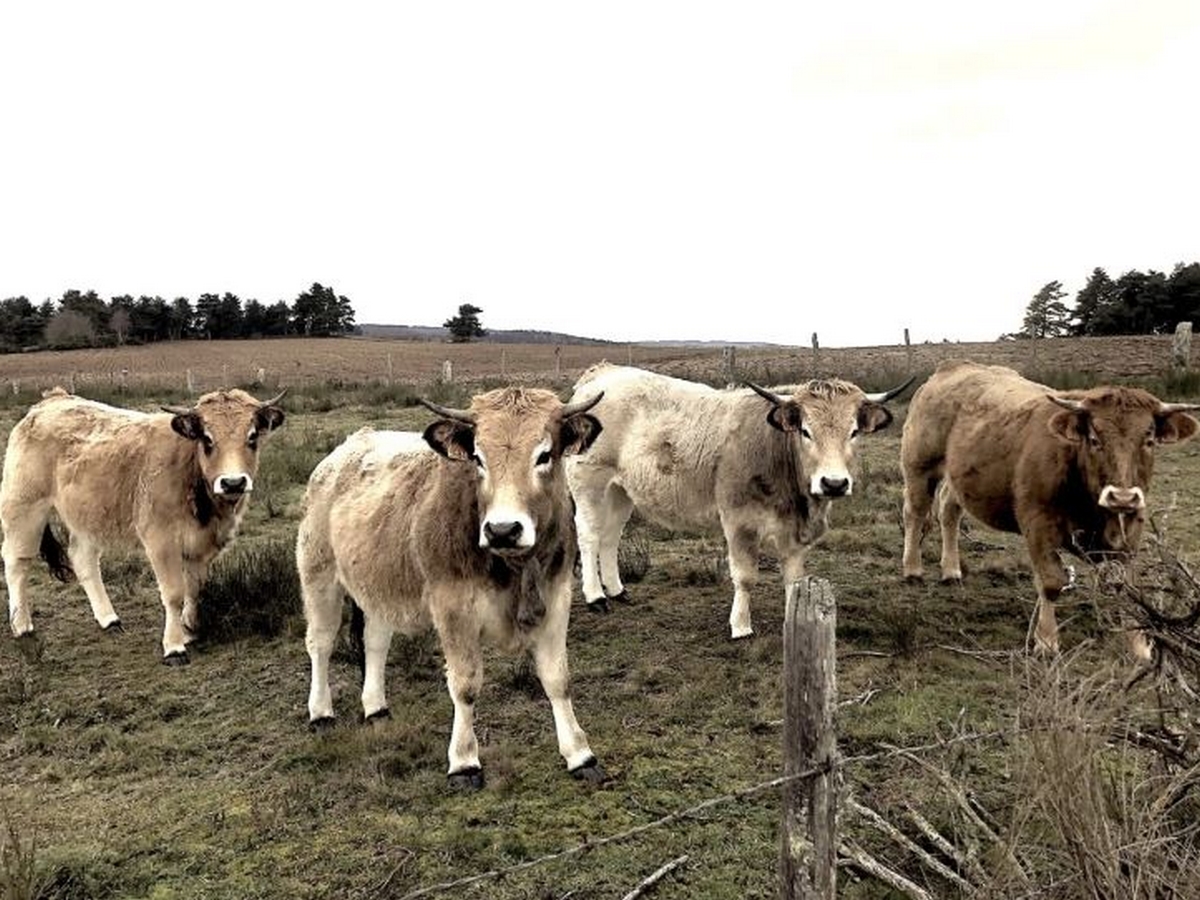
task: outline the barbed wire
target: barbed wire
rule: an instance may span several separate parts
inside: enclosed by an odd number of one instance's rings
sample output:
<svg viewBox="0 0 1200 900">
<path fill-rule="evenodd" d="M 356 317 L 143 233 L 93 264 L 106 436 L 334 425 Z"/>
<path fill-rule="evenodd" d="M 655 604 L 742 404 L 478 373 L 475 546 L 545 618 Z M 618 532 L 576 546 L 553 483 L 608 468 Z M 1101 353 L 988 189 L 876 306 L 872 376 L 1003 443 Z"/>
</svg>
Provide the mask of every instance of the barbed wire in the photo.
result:
<svg viewBox="0 0 1200 900">
<path fill-rule="evenodd" d="M 717 806 L 746 799 L 793 783 L 825 774 L 829 766 L 819 766 L 795 774 L 781 776 L 712 798 L 611 835 L 587 840 L 580 844 L 512 865 L 424 887 L 403 895 L 399 900 L 412 900 L 505 877 L 552 862 L 587 853 L 602 847 L 630 839 L 681 820 L 694 817 Z M 1031 730 L 1027 728 L 1011 728 L 957 736 L 925 744 L 902 748 L 892 747 L 872 753 L 840 757 L 836 763 L 840 766 L 874 762 L 909 754 L 922 753 L 958 745 L 1019 736 Z M 394 870 L 376 889 L 375 893 L 390 882 L 395 874 Z"/>
</svg>

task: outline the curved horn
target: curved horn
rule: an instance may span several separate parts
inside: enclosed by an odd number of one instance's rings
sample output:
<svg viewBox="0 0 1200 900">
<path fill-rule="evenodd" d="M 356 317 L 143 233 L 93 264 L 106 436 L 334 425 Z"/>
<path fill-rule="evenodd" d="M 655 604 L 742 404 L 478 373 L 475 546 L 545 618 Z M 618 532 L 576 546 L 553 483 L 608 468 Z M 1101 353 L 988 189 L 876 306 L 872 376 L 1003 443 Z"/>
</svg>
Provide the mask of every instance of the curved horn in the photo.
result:
<svg viewBox="0 0 1200 900">
<path fill-rule="evenodd" d="M 596 405 L 604 397 L 604 392 L 602 391 L 592 398 L 565 405 L 562 407 L 562 415 L 563 419 L 586 412 Z"/>
<path fill-rule="evenodd" d="M 1072 411 L 1083 411 L 1085 407 L 1082 402 L 1069 399 L 1051 394 L 1047 396 L 1049 400 L 1063 408 Z"/>
<path fill-rule="evenodd" d="M 907 389 L 915 380 L 916 378 L 915 374 L 895 388 L 883 392 L 875 393 L 866 393 L 866 399 L 872 402 L 883 403 L 897 396 Z"/>
<path fill-rule="evenodd" d="M 1200 404 L 1190 403 L 1170 403 L 1160 402 L 1158 413 L 1160 415 L 1167 415 L 1178 412 L 1190 412 L 1200 410 Z"/>
<path fill-rule="evenodd" d="M 160 408 L 164 411 L 173 415 L 180 416 L 187 416 L 195 413 L 195 407 L 174 406 L 162 405 Z"/>
<path fill-rule="evenodd" d="M 785 403 L 786 400 L 762 387 L 761 387 L 750 381 L 744 381 L 745 385 L 750 388 L 762 397 L 767 400 L 775 406 L 779 406 Z"/>
<path fill-rule="evenodd" d="M 456 409 L 441 406 L 423 398 L 418 398 L 418 402 L 434 413 L 449 419 L 472 425 L 476 424 L 475 415 L 468 410 Z"/>
<path fill-rule="evenodd" d="M 259 405 L 262 407 L 272 406 L 277 404 L 287 392 L 286 387 L 274 397 L 268 400 L 260 401 Z"/>
</svg>

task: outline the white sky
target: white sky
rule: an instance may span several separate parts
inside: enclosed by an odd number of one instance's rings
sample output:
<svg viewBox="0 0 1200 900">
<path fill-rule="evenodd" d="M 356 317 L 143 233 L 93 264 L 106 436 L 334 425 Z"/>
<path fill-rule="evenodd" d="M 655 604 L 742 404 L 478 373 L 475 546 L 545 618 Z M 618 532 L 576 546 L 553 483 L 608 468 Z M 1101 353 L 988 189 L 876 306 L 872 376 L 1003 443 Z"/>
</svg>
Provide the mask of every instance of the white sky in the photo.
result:
<svg viewBox="0 0 1200 900">
<path fill-rule="evenodd" d="M 897 342 L 905 325 L 918 340 L 988 340 L 1019 327 L 1025 304 L 1045 282 L 1060 279 L 1072 298 L 1095 265 L 1117 275 L 1200 260 L 1200 5 L 1195 0 L 821 3 L 789 2 L 422 3 L 4 2 L 0 9 L 0 296 L 58 297 L 66 288 L 193 298 L 208 290 L 288 302 L 315 280 L 350 297 L 360 322 L 439 324 L 465 302 L 476 304 L 486 327 L 546 329 L 619 340 L 683 338 L 807 344 L 814 330 L 825 346 Z"/>
</svg>

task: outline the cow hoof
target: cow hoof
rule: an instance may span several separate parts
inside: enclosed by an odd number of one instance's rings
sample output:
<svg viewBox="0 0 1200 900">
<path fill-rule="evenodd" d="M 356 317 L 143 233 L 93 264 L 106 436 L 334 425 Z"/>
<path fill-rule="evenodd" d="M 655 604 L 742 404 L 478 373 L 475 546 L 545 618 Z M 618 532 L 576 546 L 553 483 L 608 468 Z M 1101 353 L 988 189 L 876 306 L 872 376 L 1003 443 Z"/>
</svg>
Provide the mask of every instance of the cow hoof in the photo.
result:
<svg viewBox="0 0 1200 900">
<path fill-rule="evenodd" d="M 618 603 L 627 604 L 631 604 L 632 600 L 627 591 L 623 589 L 619 594 L 607 598 Z"/>
<path fill-rule="evenodd" d="M 450 773 L 447 777 L 448 786 L 454 791 L 478 791 L 484 787 L 485 781 L 482 769 L 475 766 L 458 772 Z"/>
<path fill-rule="evenodd" d="M 956 576 L 954 575 L 945 576 L 941 577 L 940 582 L 941 585 L 954 587 L 962 585 L 963 579 L 961 574 Z"/>
<path fill-rule="evenodd" d="M 577 780 L 584 781 L 591 784 L 598 785 L 605 783 L 608 779 L 607 773 L 594 757 L 569 772 L 570 775 Z"/>
<path fill-rule="evenodd" d="M 364 717 L 364 724 L 377 724 L 391 719 L 390 709 L 386 706 Z"/>
<path fill-rule="evenodd" d="M 175 651 L 164 656 L 162 661 L 164 665 L 175 667 L 185 666 L 189 664 L 190 660 L 186 651 Z"/>
<path fill-rule="evenodd" d="M 587 603 L 587 607 L 592 613 L 608 615 L 611 611 L 607 598 L 601 598 Z"/>
<path fill-rule="evenodd" d="M 753 628 L 746 628 L 742 629 L 733 629 L 731 632 L 731 641 L 741 641 L 753 637 L 754 633 Z"/>
<path fill-rule="evenodd" d="M 102 629 L 104 632 L 112 634 L 124 634 L 125 630 L 120 620 L 116 619 L 111 622 Z"/>
<path fill-rule="evenodd" d="M 914 585 L 924 584 L 924 576 L 921 574 L 905 574 L 902 579 L 905 584 Z"/>
<path fill-rule="evenodd" d="M 22 633 L 14 638 L 18 651 L 26 662 L 34 663 L 40 661 L 44 652 L 44 643 L 40 635 L 34 629 Z"/>
<path fill-rule="evenodd" d="M 318 718 L 310 720 L 308 724 L 309 731 L 313 733 L 320 733 L 327 732 L 333 729 L 336 723 L 335 717 L 331 716 L 323 716 Z"/>
</svg>

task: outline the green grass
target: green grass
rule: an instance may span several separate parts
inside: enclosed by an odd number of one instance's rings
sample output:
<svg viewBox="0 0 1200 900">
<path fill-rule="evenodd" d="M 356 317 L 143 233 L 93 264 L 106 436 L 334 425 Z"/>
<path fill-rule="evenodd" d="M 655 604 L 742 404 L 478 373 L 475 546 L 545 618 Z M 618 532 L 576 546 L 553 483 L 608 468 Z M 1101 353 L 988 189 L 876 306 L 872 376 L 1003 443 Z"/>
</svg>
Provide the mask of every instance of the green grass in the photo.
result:
<svg viewBox="0 0 1200 900">
<path fill-rule="evenodd" d="M 523 662 L 489 652 L 476 723 L 489 786 L 472 797 L 447 792 L 444 773 L 452 712 L 432 638 L 396 639 L 387 675 L 392 721 L 360 725 L 358 668 L 348 654 L 336 654 L 331 668 L 339 725 L 323 735 L 307 731 L 308 662 L 288 559 L 305 478 L 322 455 L 360 425 L 418 430 L 431 416 L 403 395 L 340 388 L 288 398 L 289 421 L 263 448 L 259 482 L 237 544 L 214 565 L 210 633 L 181 670 L 160 665 L 161 608 L 152 578 L 138 557 L 105 559 L 125 635 L 101 634 L 77 585 L 61 586 L 39 572 L 32 585 L 41 652 L 0 636 L 0 805 L 26 838 L 36 834 L 35 863 L 40 898 L 259 898 L 398 897 L 421 886 L 525 861 L 628 829 L 690 805 L 773 778 L 781 768 L 783 585 L 777 572 L 765 567 L 753 604 L 756 638 L 735 644 L 727 639 L 730 592 L 720 540 L 637 526 L 646 554 L 644 578 L 630 585 L 631 603 L 597 617 L 576 598 L 569 642 L 576 714 L 613 780 L 598 790 L 570 780 L 557 753 L 549 705 Z M 1015 650 L 1023 644 L 1034 591 L 1019 541 L 976 527 L 962 549 L 968 576 L 962 586 L 910 585 L 900 579 L 899 417 L 892 429 L 863 441 L 862 475 L 853 497 L 835 506 L 831 534 L 809 557 L 810 572 L 830 579 L 838 598 L 839 688 L 845 698 L 877 689 L 870 702 L 838 710 L 842 753 L 872 753 L 886 743 L 925 743 L 950 734 L 1012 725 L 1030 692 L 1029 682 L 996 658 L 956 652 Z M 775 898 L 780 797 L 772 792 L 713 808 L 661 830 L 445 896 L 592 900 L 621 896 L 662 863 L 686 853 L 692 861 L 654 888 L 655 900 Z M 908 801 L 945 824 L 954 820 L 935 783 L 903 759 L 883 759 L 846 768 L 846 787 L 874 805 L 895 811 Z M 941 755 L 1003 822 L 1023 807 L 1015 747 L 986 742 Z M 1185 547 L 1200 535 L 1200 444 L 1162 450 L 1151 503 L 1176 501 L 1172 532 Z M 1064 628 L 1065 645 L 1095 640 L 1097 661 L 1120 653 L 1082 609 Z M 923 873 L 857 823 L 846 822 L 852 834 L 915 878 Z M 892 897 L 875 882 L 843 875 L 841 896 L 856 899 Z M 926 566 L 937 566 L 933 536 L 926 543 Z M 872 389 L 900 380 L 881 372 Z M 16 415 L 0 411 L 0 427 L 9 428 Z M 934 879 L 935 896 L 953 896 Z"/>
</svg>

